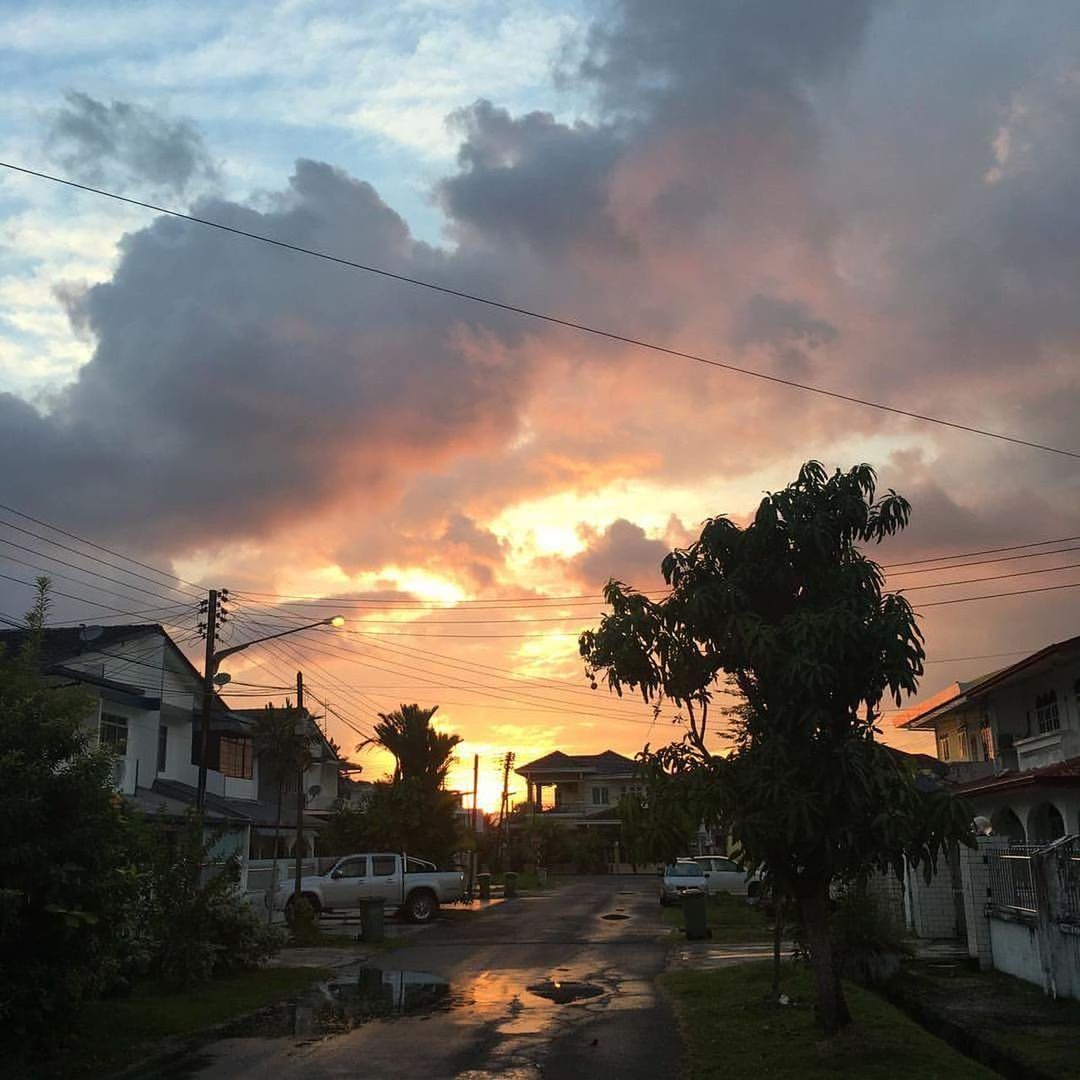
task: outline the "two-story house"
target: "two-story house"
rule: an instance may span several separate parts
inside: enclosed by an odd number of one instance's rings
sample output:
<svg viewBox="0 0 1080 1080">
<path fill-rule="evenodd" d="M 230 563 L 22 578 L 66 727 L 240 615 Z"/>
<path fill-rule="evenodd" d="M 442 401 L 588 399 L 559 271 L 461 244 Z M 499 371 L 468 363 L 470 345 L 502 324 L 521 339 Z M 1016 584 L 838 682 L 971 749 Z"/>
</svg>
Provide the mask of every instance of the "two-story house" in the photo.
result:
<svg viewBox="0 0 1080 1080">
<path fill-rule="evenodd" d="M 921 705 L 898 714 L 894 722 L 905 729 L 934 731 L 938 758 L 948 765 L 948 777 L 957 792 L 969 800 L 975 813 L 990 820 L 994 832 L 1021 842 L 1040 843 L 1080 831 L 1080 636 L 1048 646 L 1007 667 L 968 682 L 952 684 Z"/>
<path fill-rule="evenodd" d="M 515 770 L 527 783 L 527 804 L 565 824 L 618 824 L 617 806 L 623 794 L 639 788 L 634 761 L 611 750 L 592 755 L 569 755 L 557 750 Z M 551 788 L 550 802 L 545 806 L 545 788 Z"/>
<path fill-rule="evenodd" d="M 84 724 L 91 742 L 111 751 L 113 783 L 119 793 L 148 815 L 179 821 L 196 803 L 199 765 L 202 676 L 161 626 L 154 624 L 48 628 L 42 633 L 42 672 L 57 685 L 78 685 L 92 702 Z M 240 853 L 242 860 L 271 854 L 278 802 L 267 769 L 262 769 L 251 729 L 254 710 L 231 711 L 217 694 L 212 703 L 207 759 L 206 818 L 219 834 L 215 854 Z M 316 761 L 303 777 L 307 798 L 303 834 L 305 854 L 314 853 L 317 830 L 337 798 L 338 758 L 309 715 L 304 715 L 314 737 Z M 295 834 L 296 779 L 290 780 L 283 806 L 279 854 L 292 852 Z M 26 630 L 0 631 L 0 645 L 13 653 L 23 645 Z"/>
</svg>

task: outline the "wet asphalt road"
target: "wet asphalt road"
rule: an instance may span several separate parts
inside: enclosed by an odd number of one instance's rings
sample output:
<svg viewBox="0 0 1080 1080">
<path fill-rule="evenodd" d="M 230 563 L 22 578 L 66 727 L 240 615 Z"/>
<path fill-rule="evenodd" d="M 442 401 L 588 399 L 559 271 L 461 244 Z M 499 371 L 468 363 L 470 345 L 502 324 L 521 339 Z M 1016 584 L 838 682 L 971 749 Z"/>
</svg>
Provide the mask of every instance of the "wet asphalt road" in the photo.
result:
<svg viewBox="0 0 1080 1080">
<path fill-rule="evenodd" d="M 575 880 L 550 893 L 508 902 L 467 921 L 446 922 L 421 933 L 412 944 L 367 961 L 356 977 L 387 997 L 394 1015 L 368 1019 L 351 1016 L 334 1028 L 324 1018 L 336 1006 L 290 1007 L 255 1030 L 205 1046 L 184 1072 L 204 1080 L 252 1080 L 265 1077 L 314 1079 L 352 1077 L 478 1080 L 493 1077 L 527 1080 L 597 1076 L 611 1079 L 679 1076 L 682 1047 L 671 1010 L 654 988 L 653 977 L 664 968 L 665 955 L 653 878 L 607 877 Z M 356 991 L 355 980 L 340 993 Z M 629 916 L 608 921 L 603 915 Z M 339 973 L 349 982 L 349 968 Z"/>
</svg>

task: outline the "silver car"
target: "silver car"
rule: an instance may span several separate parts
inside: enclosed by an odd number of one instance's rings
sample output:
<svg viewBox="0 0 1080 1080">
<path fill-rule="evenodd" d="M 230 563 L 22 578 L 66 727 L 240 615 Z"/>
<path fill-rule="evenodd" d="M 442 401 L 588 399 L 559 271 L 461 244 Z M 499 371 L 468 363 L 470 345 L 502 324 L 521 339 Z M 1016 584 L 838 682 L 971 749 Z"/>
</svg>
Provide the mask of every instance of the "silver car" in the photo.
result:
<svg viewBox="0 0 1080 1080">
<path fill-rule="evenodd" d="M 660 891 L 660 902 L 663 907 L 679 902 L 686 892 L 707 892 L 707 878 L 704 870 L 695 860 L 686 858 L 668 865 L 663 869 Z"/>
</svg>

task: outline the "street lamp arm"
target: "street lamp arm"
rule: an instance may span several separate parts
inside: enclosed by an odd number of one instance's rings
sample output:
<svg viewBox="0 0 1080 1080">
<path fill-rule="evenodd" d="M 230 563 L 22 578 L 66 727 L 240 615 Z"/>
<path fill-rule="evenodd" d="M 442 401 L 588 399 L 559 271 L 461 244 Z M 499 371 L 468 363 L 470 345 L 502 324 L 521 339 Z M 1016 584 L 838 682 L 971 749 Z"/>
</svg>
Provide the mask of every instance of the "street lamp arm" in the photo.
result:
<svg viewBox="0 0 1080 1080">
<path fill-rule="evenodd" d="M 339 615 L 305 625 L 291 628 L 272 634 L 250 640 L 222 650 L 215 652 L 213 658 L 213 666 L 215 671 L 222 660 L 233 654 L 237 653 L 260 643 L 312 629 L 321 626 L 338 626 L 344 621 Z"/>
</svg>

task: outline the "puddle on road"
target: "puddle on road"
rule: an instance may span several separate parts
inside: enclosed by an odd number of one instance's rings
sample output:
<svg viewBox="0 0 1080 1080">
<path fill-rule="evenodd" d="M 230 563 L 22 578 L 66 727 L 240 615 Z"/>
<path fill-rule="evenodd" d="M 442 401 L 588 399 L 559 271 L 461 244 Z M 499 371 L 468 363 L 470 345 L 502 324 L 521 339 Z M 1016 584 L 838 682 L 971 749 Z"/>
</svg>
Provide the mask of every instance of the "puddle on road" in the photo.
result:
<svg viewBox="0 0 1080 1080">
<path fill-rule="evenodd" d="M 602 987 L 587 982 L 565 981 L 548 979 L 542 982 L 529 985 L 527 989 L 530 993 L 558 1004 L 568 1004 L 602 995 L 604 991 Z"/>
<path fill-rule="evenodd" d="M 343 1033 L 369 1020 L 406 1015 L 428 1015 L 450 1009 L 454 1003 L 449 982 L 432 973 L 371 968 L 349 968 L 347 972 L 323 982 L 293 998 L 262 1010 L 229 1029 L 226 1037 L 309 1037 Z"/>
<path fill-rule="evenodd" d="M 629 915 L 618 913 L 611 913 L 601 916 L 602 920 L 613 921 L 617 921 L 629 919 Z"/>
</svg>

